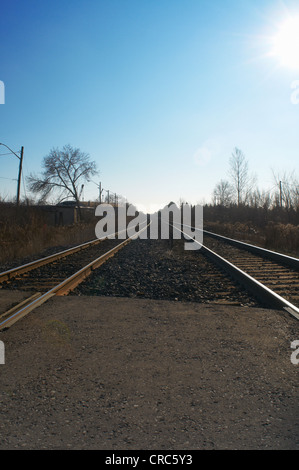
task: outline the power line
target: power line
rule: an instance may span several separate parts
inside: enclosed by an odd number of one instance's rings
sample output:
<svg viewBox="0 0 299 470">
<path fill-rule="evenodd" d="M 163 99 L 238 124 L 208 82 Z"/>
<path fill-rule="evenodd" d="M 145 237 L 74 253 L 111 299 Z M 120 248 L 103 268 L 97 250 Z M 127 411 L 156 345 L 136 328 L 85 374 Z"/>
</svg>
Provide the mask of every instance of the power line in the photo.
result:
<svg viewBox="0 0 299 470">
<path fill-rule="evenodd" d="M 0 154 L 0 156 L 2 156 L 11 155 L 11 151 L 10 153 L 6 153 Z M 21 153 L 18 149 L 18 151 L 14 151 L 12 150 L 13 153 L 17 156 L 16 154 L 20 154 Z"/>
</svg>

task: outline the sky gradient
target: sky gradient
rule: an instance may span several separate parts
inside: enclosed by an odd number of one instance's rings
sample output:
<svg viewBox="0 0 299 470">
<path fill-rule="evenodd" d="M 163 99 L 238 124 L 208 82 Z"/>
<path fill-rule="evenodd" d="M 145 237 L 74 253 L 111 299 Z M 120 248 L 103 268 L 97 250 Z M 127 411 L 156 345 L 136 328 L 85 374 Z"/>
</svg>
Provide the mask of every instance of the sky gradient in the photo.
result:
<svg viewBox="0 0 299 470">
<path fill-rule="evenodd" d="M 292 83 L 299 78 L 299 70 L 279 66 L 277 59 L 270 56 L 271 39 L 277 32 L 280 24 L 289 15 L 299 15 L 298 1 L 266 0 L 40 0 L 1 0 L 0 33 L 0 79 L 5 83 L 5 104 L 0 105 L 0 140 L 17 152 L 24 146 L 24 179 L 32 172 L 39 174 L 43 157 L 53 148 L 69 144 L 87 153 L 96 161 L 100 174 L 84 188 L 84 200 L 98 197 L 97 183 L 101 181 L 103 188 L 122 195 L 142 209 L 151 211 L 172 201 L 178 202 L 180 198 L 193 204 L 209 202 L 216 183 L 228 178 L 229 160 L 235 146 L 240 148 L 248 159 L 250 171 L 257 175 L 257 184 L 262 190 L 274 187 L 272 170 L 278 173 L 295 171 L 298 167 L 299 139 L 299 106 L 291 102 Z M 5 199 L 16 195 L 18 160 L 14 155 L 0 155 L 0 196 Z M 22 183 L 21 195 L 31 195 Z M 0 145 L 0 154 L 8 153 Z"/>
</svg>

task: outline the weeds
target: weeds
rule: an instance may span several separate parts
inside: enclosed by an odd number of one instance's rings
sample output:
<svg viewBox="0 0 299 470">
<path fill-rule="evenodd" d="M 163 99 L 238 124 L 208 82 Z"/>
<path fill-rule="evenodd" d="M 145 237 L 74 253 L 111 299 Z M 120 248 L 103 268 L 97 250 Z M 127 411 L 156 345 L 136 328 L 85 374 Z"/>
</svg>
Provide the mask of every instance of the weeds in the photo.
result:
<svg viewBox="0 0 299 470">
<path fill-rule="evenodd" d="M 211 222 L 206 224 L 204 228 L 209 231 L 217 233 L 227 237 L 236 239 L 263 247 L 267 249 L 284 253 L 293 256 L 298 257 L 299 253 L 299 225 L 285 224 L 269 222 L 264 228 L 259 227 L 255 227 L 250 223 L 227 223 Z"/>
<path fill-rule="evenodd" d="M 67 226 L 52 226 L 47 224 L 45 216 L 39 208 L 22 206 L 18 208 L 12 205 L 0 203 L 0 264 L 7 263 L 30 256 L 38 254 L 51 247 L 64 246 L 83 243 L 95 238 L 95 222 L 75 224 Z"/>
</svg>

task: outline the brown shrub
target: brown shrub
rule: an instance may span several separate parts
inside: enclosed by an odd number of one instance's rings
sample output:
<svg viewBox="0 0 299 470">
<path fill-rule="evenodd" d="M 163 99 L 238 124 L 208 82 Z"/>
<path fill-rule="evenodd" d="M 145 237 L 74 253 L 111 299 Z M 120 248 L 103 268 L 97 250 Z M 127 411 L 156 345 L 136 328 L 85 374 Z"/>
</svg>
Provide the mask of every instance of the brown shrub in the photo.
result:
<svg viewBox="0 0 299 470">
<path fill-rule="evenodd" d="M 299 250 L 299 227 L 294 225 L 288 224 L 287 225 L 281 224 L 276 224 L 270 223 L 266 226 L 265 233 L 265 246 L 270 249 L 278 250 L 282 250 L 298 256 Z"/>
<path fill-rule="evenodd" d="M 270 222 L 266 225 L 264 229 L 258 228 L 249 223 L 243 223 L 237 222 L 233 224 L 231 223 L 209 222 L 205 227 L 206 230 L 217 233 L 224 236 L 253 244 L 272 250 L 288 254 L 292 256 L 298 257 L 299 253 L 299 226 L 290 224 L 277 224 Z"/>
<path fill-rule="evenodd" d="M 95 238 L 95 223 L 88 223 L 76 224 L 68 226 L 50 226 L 45 223 L 44 214 L 35 207 L 23 207 L 18 210 L 15 206 L 3 204 L 0 204 L 0 263 L 5 263 L 37 254 L 51 247 L 65 247 L 71 245 L 83 243 Z"/>
</svg>

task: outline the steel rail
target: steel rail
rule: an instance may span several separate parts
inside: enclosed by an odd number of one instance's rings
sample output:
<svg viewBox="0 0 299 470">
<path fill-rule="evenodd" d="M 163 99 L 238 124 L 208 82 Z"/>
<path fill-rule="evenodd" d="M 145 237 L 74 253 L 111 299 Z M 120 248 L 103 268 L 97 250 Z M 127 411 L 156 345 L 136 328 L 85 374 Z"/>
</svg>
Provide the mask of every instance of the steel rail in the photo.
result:
<svg viewBox="0 0 299 470">
<path fill-rule="evenodd" d="M 31 262 L 25 264 L 11 269 L 0 273 L 0 283 L 11 279 L 15 277 L 20 274 L 23 274 L 37 268 L 62 258 L 89 247 L 100 242 L 100 240 L 93 240 L 80 245 L 78 245 L 70 249 L 65 250 Z"/>
<path fill-rule="evenodd" d="M 207 255 L 212 260 L 226 270 L 235 280 L 241 284 L 263 303 L 270 306 L 272 308 L 285 310 L 299 321 L 299 308 L 294 305 L 276 293 L 230 262 L 194 239 L 188 234 L 174 226 L 172 227 L 180 232 L 187 238 L 200 245 L 201 251 Z"/>
<path fill-rule="evenodd" d="M 0 330 L 2 330 L 10 327 L 15 323 L 33 310 L 41 305 L 54 296 L 61 296 L 66 295 L 90 275 L 93 270 L 97 268 L 133 239 L 137 238 L 140 233 L 147 229 L 148 225 L 142 229 L 133 236 L 126 239 L 115 247 L 91 262 L 50 290 L 43 294 L 40 294 L 36 299 L 29 298 L 27 303 L 22 302 L 23 306 L 21 308 L 15 307 L 13 313 L 10 315 L 11 310 L 1 315 L 0 318 L 7 316 L 0 324 Z"/>
<path fill-rule="evenodd" d="M 266 257 L 271 260 L 281 263 L 299 272 L 299 259 L 294 257 L 289 256 L 278 252 L 273 251 L 260 247 L 237 240 L 233 239 L 201 229 L 196 228 L 186 224 L 181 224 L 195 230 L 201 231 L 211 237 L 222 241 L 237 247 L 248 251 L 261 256 Z"/>
<path fill-rule="evenodd" d="M 286 265 L 299 272 L 299 259 L 277 252 L 276 252 L 260 247 L 233 239 L 217 234 L 204 230 L 204 232 L 211 237 L 225 242 L 229 244 L 248 251 L 255 254 L 265 257 L 269 259 Z"/>
<path fill-rule="evenodd" d="M 62 251 L 39 259 L 11 269 L 0 273 L 0 284 L 15 277 L 20 274 L 23 274 L 37 268 L 71 255 L 77 252 L 85 249 L 102 242 L 111 236 L 110 234 L 109 236 L 96 239 L 90 241 Z M 124 230 L 120 231 L 111 235 L 117 235 L 123 232 Z"/>
</svg>

